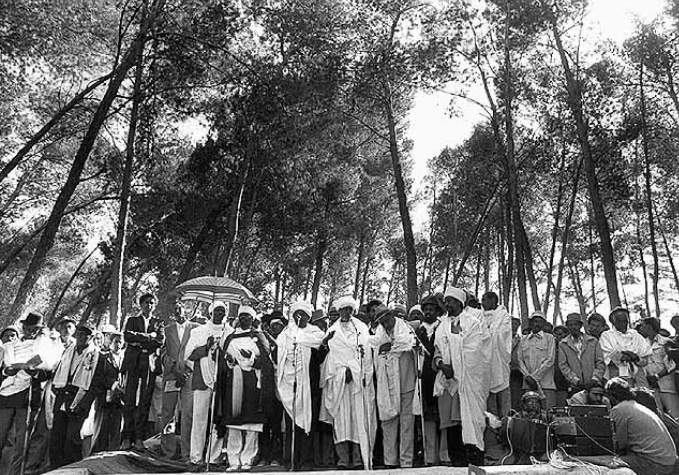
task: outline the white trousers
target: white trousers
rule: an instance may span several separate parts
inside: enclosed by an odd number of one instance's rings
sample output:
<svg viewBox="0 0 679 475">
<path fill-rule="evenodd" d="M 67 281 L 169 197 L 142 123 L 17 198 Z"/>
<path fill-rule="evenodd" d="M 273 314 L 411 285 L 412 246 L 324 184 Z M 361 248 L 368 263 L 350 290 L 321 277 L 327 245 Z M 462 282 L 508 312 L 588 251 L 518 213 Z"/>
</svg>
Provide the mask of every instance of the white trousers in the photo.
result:
<svg viewBox="0 0 679 475">
<path fill-rule="evenodd" d="M 193 414 L 191 432 L 190 462 L 194 464 L 199 464 L 203 462 L 203 455 L 205 447 L 208 421 L 211 409 L 211 398 L 212 390 L 209 389 L 205 390 L 193 390 Z M 211 440 L 211 447 L 209 459 L 209 463 L 216 463 L 221 453 L 224 443 L 224 439 L 218 439 L 215 427 L 212 423 Z"/>
<path fill-rule="evenodd" d="M 252 465 L 253 460 L 257 453 L 258 449 L 258 443 L 259 433 L 254 431 L 248 431 L 229 428 L 228 433 L 227 446 L 226 448 L 229 465 L 239 467 L 246 465 Z"/>
</svg>

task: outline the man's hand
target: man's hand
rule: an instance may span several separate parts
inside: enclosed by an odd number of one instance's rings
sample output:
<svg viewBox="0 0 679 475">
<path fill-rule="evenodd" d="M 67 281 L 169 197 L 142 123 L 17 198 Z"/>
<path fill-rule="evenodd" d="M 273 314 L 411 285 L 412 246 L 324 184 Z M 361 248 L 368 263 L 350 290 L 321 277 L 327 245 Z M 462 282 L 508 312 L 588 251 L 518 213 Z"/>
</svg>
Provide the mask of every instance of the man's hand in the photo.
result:
<svg viewBox="0 0 679 475">
<path fill-rule="evenodd" d="M 235 366 L 237 364 L 234 358 L 228 352 L 226 355 L 226 359 L 227 363 L 231 366 Z"/>
<path fill-rule="evenodd" d="M 440 363 L 439 365 L 439 369 L 443 372 L 446 379 L 450 379 L 454 378 L 454 371 L 451 365 Z"/>
<path fill-rule="evenodd" d="M 379 349 L 379 354 L 382 354 L 387 353 L 391 350 L 391 346 L 392 346 L 391 342 L 387 342 L 387 343 L 382 344 Z"/>
<path fill-rule="evenodd" d="M 648 375 L 647 376 L 647 380 L 650 386 L 651 387 L 657 389 L 659 386 L 658 382 L 659 380 L 658 375 L 654 374 L 650 374 Z"/>
<path fill-rule="evenodd" d="M 538 389 L 538 384 L 536 380 L 530 375 L 529 375 L 525 377 L 526 384 L 528 385 L 529 389 L 533 391 L 537 391 Z"/>
<path fill-rule="evenodd" d="M 245 358 L 249 358 L 248 359 L 252 356 L 252 352 L 248 350 L 242 349 L 239 350 L 239 351 L 241 355 Z"/>
<path fill-rule="evenodd" d="M 345 379 L 346 384 L 349 384 L 353 382 L 353 376 L 351 370 L 348 368 L 346 368 Z"/>
<path fill-rule="evenodd" d="M 208 349 L 212 348 L 215 340 L 213 336 L 209 336 L 206 344 Z"/>
<path fill-rule="evenodd" d="M 335 333 L 335 331 L 333 330 L 326 335 L 322 342 L 323 346 L 327 346 L 327 343 L 334 337 Z"/>
<path fill-rule="evenodd" d="M 13 376 L 17 374 L 19 370 L 19 368 L 15 365 L 10 365 L 6 367 L 4 371 L 6 375 L 11 376 Z"/>
</svg>

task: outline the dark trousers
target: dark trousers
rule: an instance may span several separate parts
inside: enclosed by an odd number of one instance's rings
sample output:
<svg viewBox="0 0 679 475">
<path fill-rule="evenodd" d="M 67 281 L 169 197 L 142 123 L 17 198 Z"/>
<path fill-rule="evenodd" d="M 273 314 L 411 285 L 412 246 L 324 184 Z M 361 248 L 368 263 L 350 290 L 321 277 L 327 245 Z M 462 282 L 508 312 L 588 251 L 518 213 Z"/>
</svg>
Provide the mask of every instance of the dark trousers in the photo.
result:
<svg viewBox="0 0 679 475">
<path fill-rule="evenodd" d="M 39 411 L 35 408 L 33 411 L 31 430 L 31 435 L 27 452 L 25 474 L 29 474 L 44 473 L 50 466 L 47 455 L 49 450 L 49 437 L 50 433 L 46 422 L 44 406 Z"/>
<path fill-rule="evenodd" d="M 521 400 L 523 393 L 523 375 L 519 370 L 513 369 L 510 373 L 510 388 L 511 404 L 511 408 L 516 411 L 521 411 Z"/>
<path fill-rule="evenodd" d="M 146 426 L 150 410 L 155 384 L 155 376 L 148 370 L 141 374 L 134 371 L 129 371 L 126 375 L 126 383 L 124 401 L 123 415 L 124 423 L 122 435 L 122 440 L 127 440 L 134 441 L 138 439 L 144 439 L 146 434 Z"/>
<path fill-rule="evenodd" d="M 263 426 L 263 431 L 260 435 L 260 459 L 266 463 L 274 461 L 283 462 L 283 447 L 282 420 L 284 410 L 281 401 L 275 400 L 272 403 L 270 413 L 266 421 Z"/>
<path fill-rule="evenodd" d="M 285 434 L 285 443 L 284 456 L 285 464 L 287 467 L 290 463 L 292 451 L 292 431 L 294 425 L 295 435 L 294 460 L 294 466 L 296 470 L 311 462 L 311 458 L 312 440 L 310 436 L 304 432 L 304 430 L 292 422 L 286 411 L 285 416 L 286 431 Z"/>
<path fill-rule="evenodd" d="M 312 424 L 313 447 L 314 459 L 314 465 L 318 467 L 327 467 L 335 465 L 335 456 L 333 434 L 332 426 L 326 423 L 317 421 Z"/>
<path fill-rule="evenodd" d="M 76 462 L 82 459 L 82 440 L 80 434 L 85 418 L 74 413 L 57 410 L 54 414 L 53 427 L 51 432 L 50 445 L 50 455 L 53 469 Z"/>
<path fill-rule="evenodd" d="M 93 453 L 106 451 L 117 450 L 121 443 L 122 417 L 123 407 L 111 404 L 99 407 L 101 412 L 101 425 L 98 437 L 92 450 Z"/>
<path fill-rule="evenodd" d="M 9 436 L 14 426 L 14 450 L 11 463 L 12 469 L 11 474 L 19 474 L 20 472 L 26 433 L 26 426 L 27 408 L 16 408 L 9 407 L 0 409 L 0 454 L 8 442 Z M 2 463 L 3 467 L 6 464 Z"/>
<path fill-rule="evenodd" d="M 484 465 L 484 453 L 474 445 L 468 444 L 464 444 L 462 436 L 462 425 L 447 427 L 447 436 L 448 452 L 450 460 L 452 466 L 459 467 L 467 466 L 470 464 L 480 466 Z"/>
</svg>

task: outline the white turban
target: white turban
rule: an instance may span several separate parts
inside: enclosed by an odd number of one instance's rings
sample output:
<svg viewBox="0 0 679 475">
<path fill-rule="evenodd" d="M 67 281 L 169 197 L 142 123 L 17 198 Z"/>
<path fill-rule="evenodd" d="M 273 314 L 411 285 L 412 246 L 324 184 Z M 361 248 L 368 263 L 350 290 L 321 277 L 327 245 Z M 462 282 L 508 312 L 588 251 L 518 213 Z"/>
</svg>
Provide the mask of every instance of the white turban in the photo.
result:
<svg viewBox="0 0 679 475">
<path fill-rule="evenodd" d="M 246 314 L 250 315 L 253 319 L 253 320 L 257 319 L 257 312 L 250 306 L 245 305 L 241 305 L 238 310 L 238 315 L 245 314 Z"/>
<path fill-rule="evenodd" d="M 208 312 L 211 316 L 216 308 L 222 307 L 225 311 L 226 314 L 228 314 L 228 308 L 226 304 L 224 302 L 220 301 L 215 301 L 209 305 Z"/>
<path fill-rule="evenodd" d="M 314 310 L 314 307 L 310 303 L 303 301 L 299 301 L 292 304 L 289 310 L 289 315 L 291 319 L 296 311 L 302 311 L 307 314 L 308 317 L 311 317 Z"/>
<path fill-rule="evenodd" d="M 334 301 L 333 305 L 337 310 L 341 310 L 343 308 L 347 307 L 351 307 L 355 313 L 357 311 L 359 306 L 356 300 L 349 296 L 344 296 L 346 297 L 341 297 Z"/>
<path fill-rule="evenodd" d="M 461 289 L 453 287 L 449 287 L 446 291 L 444 295 L 444 299 L 448 297 L 451 297 L 459 301 L 463 304 L 466 302 L 466 293 Z"/>
<path fill-rule="evenodd" d="M 409 316 L 414 312 L 416 311 L 422 313 L 421 305 L 417 304 L 412 307 L 411 308 L 408 313 Z"/>
</svg>

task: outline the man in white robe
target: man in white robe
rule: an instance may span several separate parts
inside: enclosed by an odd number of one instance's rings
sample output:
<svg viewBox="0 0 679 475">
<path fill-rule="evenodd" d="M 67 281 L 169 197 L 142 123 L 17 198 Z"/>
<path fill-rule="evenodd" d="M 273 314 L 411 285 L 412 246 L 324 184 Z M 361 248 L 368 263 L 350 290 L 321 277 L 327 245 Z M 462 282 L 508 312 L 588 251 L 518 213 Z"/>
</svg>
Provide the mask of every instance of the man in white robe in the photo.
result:
<svg viewBox="0 0 679 475">
<path fill-rule="evenodd" d="M 223 345 L 226 337 L 233 332 L 233 328 L 225 323 L 227 308 L 223 302 L 217 301 L 210 305 L 209 312 L 211 318 L 208 322 L 193 329 L 190 333 L 188 341 L 184 349 L 184 360 L 192 374 L 190 383 L 193 395 L 193 409 L 190 444 L 190 462 L 194 467 L 204 465 L 203 454 L 205 446 L 208 420 L 210 413 L 217 368 L 217 364 L 214 358 L 218 352 L 223 351 Z M 208 463 L 217 463 L 224 441 L 219 439 L 216 431 L 213 427 L 209 444 Z"/>
<path fill-rule="evenodd" d="M 416 342 L 415 335 L 409 324 L 399 317 L 397 313 L 381 305 L 375 316 L 375 320 L 378 324 L 376 334 L 370 337 L 370 342 L 374 352 L 374 362 L 377 386 L 376 399 L 383 432 L 384 462 L 389 467 L 409 468 L 413 466 L 415 415 L 421 414 L 420 397 L 417 391 L 417 365 L 415 360 L 417 356 L 413 350 Z"/>
<path fill-rule="evenodd" d="M 488 326 L 491 338 L 490 390 L 488 401 L 488 411 L 500 418 L 507 416 L 511 409 L 511 396 L 509 387 L 510 375 L 510 365 L 512 346 L 512 330 L 511 317 L 503 305 L 498 305 L 499 301 L 497 293 L 487 291 L 482 297 L 482 306 L 484 310 L 485 321 Z"/>
<path fill-rule="evenodd" d="M 615 377 L 620 377 L 626 380 L 631 387 L 643 384 L 644 371 L 640 369 L 648 365 L 648 359 L 652 354 L 651 346 L 646 339 L 635 330 L 629 328 L 629 311 L 622 307 L 616 307 L 611 312 L 609 319 L 614 328 L 605 331 L 601 334 L 599 341 L 603 354 L 606 367 L 604 377 L 607 381 Z"/>
<path fill-rule="evenodd" d="M 277 355 L 277 389 L 286 412 L 286 431 L 285 458 L 290 457 L 294 450 L 294 459 L 290 461 L 293 467 L 299 468 L 307 461 L 311 452 L 312 442 L 309 436 L 311 430 L 312 418 L 311 386 L 309 372 L 311 350 L 319 348 L 324 338 L 324 333 L 320 328 L 309 324 L 313 310 L 313 306 L 306 302 L 297 302 L 290 307 L 288 324 L 276 339 Z M 292 447 L 292 425 L 295 425 L 295 448 Z"/>
<path fill-rule="evenodd" d="M 320 420 L 332 424 L 339 468 L 354 468 L 362 466 L 368 469 L 372 466 L 372 451 L 377 423 L 375 414 L 372 351 L 368 341 L 369 335 L 368 327 L 354 316 L 358 308 L 357 302 L 350 297 L 342 297 L 334 303 L 341 316 L 329 329 L 326 339 L 329 351 L 325 364 L 325 375 L 322 374 L 321 385 L 323 389 L 323 404 L 321 408 Z"/>
<path fill-rule="evenodd" d="M 436 329 L 434 365 L 438 372 L 434 388 L 434 394 L 439 397 L 439 409 L 441 428 L 447 428 L 448 450 L 452 466 L 483 465 L 484 449 L 485 412 L 489 390 L 489 370 L 491 358 L 490 346 L 491 339 L 481 310 L 465 307 L 466 295 L 462 289 L 451 288 L 446 291 L 444 299 L 448 312 Z"/>
</svg>

